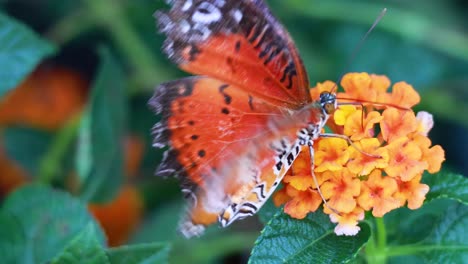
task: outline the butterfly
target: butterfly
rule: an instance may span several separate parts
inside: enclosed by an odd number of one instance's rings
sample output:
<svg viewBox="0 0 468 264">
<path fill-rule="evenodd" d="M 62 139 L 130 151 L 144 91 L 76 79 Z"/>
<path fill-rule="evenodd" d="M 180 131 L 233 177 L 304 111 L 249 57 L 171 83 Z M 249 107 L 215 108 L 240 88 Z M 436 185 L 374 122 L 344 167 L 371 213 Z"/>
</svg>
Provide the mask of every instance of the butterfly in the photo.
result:
<svg viewBox="0 0 468 264">
<path fill-rule="evenodd" d="M 302 60 L 289 34 L 272 14 L 265 3 L 260 0 L 173 0 L 169 11 L 157 11 L 155 15 L 160 32 L 167 36 L 162 49 L 171 61 L 193 76 L 167 82 L 159 85 L 149 103 L 154 112 L 162 115 L 161 121 L 153 127 L 154 147 L 161 148 L 168 147 L 156 174 L 162 176 L 174 175 L 180 179 L 182 190 L 188 202 L 187 211 L 178 229 L 187 237 L 200 236 L 207 226 L 218 221 L 223 228 L 236 221 L 255 214 L 272 194 L 304 147 L 309 147 L 312 156 L 314 143 L 331 114 L 337 106 L 335 93 L 323 92 L 317 100 L 312 100 L 309 91 L 309 82 Z"/>
</svg>

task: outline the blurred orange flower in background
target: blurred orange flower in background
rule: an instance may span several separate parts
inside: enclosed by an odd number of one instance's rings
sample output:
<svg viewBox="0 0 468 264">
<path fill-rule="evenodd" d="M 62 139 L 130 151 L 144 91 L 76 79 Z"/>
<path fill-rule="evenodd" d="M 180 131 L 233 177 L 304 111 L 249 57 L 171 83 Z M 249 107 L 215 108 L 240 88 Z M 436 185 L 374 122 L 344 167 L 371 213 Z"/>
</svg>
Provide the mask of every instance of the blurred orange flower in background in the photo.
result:
<svg viewBox="0 0 468 264">
<path fill-rule="evenodd" d="M 79 113 L 83 109 L 87 96 L 88 83 L 80 74 L 73 70 L 58 66 L 42 65 L 37 68 L 27 79 L 16 88 L 6 95 L 0 102 L 0 125 L 4 126 L 11 125 L 25 125 L 46 130 L 54 130 L 59 128 L 74 115 Z"/>
<path fill-rule="evenodd" d="M 49 65 L 42 65 L 37 68 L 24 82 L 4 97 L 0 102 L 0 126 L 4 127 L 20 125 L 48 131 L 55 131 L 64 126 L 67 122 L 84 109 L 86 103 L 89 86 L 88 82 L 76 71 L 59 66 Z M 144 202 L 138 190 L 131 184 L 127 182 L 114 200 L 106 204 L 89 204 L 89 210 L 101 225 L 105 232 L 110 246 L 116 246 L 125 243 L 141 221 L 144 211 Z M 18 164 L 7 156 L 4 150 L 0 146 L 0 198 L 6 197 L 7 194 L 24 184 L 30 182 L 30 175 Z M 144 143 L 140 137 L 134 135 L 130 135 L 125 138 L 125 172 L 128 182 L 137 175 L 144 152 Z M 71 173 L 67 180 L 71 193 L 77 185 L 75 173 Z"/>
<path fill-rule="evenodd" d="M 421 112 L 416 115 L 409 109 L 421 101 L 418 93 L 408 84 L 404 82 L 395 83 L 389 93 L 391 82 L 386 76 L 372 75 L 365 73 L 349 73 L 344 76 L 341 82 L 344 92 L 337 93 L 337 98 L 347 101 L 361 102 L 364 106 L 345 105 L 339 106 L 329 121 L 329 127 L 335 133 L 349 137 L 355 146 L 349 146 L 345 140 L 338 138 L 319 138 L 314 145 L 314 173 L 327 204 L 324 208 L 324 212 L 330 215 L 330 220 L 337 225 L 334 232 L 339 235 L 356 235 L 359 230 L 358 221 L 363 220 L 365 211 L 371 211 L 375 217 L 381 217 L 390 211 L 407 204 L 409 209 L 416 209 L 421 206 L 429 189 L 427 185 L 420 183 L 424 171 L 434 173 L 439 171 L 444 160 L 444 150 L 439 146 L 431 146 L 431 142 L 427 135 L 433 124 L 432 115 L 426 112 Z M 276 205 L 285 204 L 284 211 L 292 217 L 300 219 L 305 217 L 307 213 L 317 210 L 322 201 L 310 170 L 310 156 L 308 151 L 302 151 L 283 180 L 283 188 L 276 193 L 273 200 Z M 323 91 L 330 91 L 336 86 L 333 82 L 327 81 L 311 89 L 311 94 L 314 99 Z"/>
</svg>

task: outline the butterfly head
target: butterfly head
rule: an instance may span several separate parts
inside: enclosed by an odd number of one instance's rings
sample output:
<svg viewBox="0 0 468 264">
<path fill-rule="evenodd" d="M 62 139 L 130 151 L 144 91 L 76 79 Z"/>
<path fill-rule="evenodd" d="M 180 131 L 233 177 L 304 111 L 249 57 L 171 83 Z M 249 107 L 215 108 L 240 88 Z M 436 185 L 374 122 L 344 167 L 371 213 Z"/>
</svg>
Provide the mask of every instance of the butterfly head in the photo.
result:
<svg viewBox="0 0 468 264">
<path fill-rule="evenodd" d="M 329 115 L 333 113 L 337 107 L 336 93 L 326 92 L 325 91 L 320 94 L 320 98 L 319 100 L 322 110 L 325 114 Z"/>
</svg>

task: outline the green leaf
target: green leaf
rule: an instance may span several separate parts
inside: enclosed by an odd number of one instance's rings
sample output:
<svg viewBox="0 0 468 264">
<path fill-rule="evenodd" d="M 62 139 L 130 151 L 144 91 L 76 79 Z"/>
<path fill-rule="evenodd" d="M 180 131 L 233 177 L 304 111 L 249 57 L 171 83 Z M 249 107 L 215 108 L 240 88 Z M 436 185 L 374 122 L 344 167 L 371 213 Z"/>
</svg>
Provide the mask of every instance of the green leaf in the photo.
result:
<svg viewBox="0 0 468 264">
<path fill-rule="evenodd" d="M 178 201 L 169 202 L 163 206 L 146 217 L 144 221 L 140 227 L 137 232 L 134 233 L 131 239 L 131 243 L 145 243 L 157 241 L 171 241 L 180 236 L 180 234 L 177 234 L 177 230 L 181 215 L 181 212 L 183 212 L 183 205 L 182 201 L 176 200 Z"/>
<path fill-rule="evenodd" d="M 446 198 L 452 199 L 468 205 L 468 179 L 462 175 L 453 173 L 446 172 L 442 172 L 434 175 L 424 175 L 422 182 L 430 186 L 430 190 L 426 197 L 426 201 L 431 201 L 435 199 Z"/>
<path fill-rule="evenodd" d="M 52 54 L 56 49 L 49 43 L 42 39 L 34 32 L 22 24 L 4 14 L 0 13 L 0 64 L 2 69 L 0 73 L 0 97 L 4 95 L 9 90 L 19 85 L 22 80 L 30 73 L 43 58 Z"/>
<path fill-rule="evenodd" d="M 129 246 L 123 246 L 106 250 L 111 264 L 117 264 L 121 263 L 124 264 L 131 264 L 136 263 L 140 264 L 161 263 L 168 263 L 168 259 L 169 255 L 170 247 L 167 243 L 152 243 L 148 244 L 141 244 Z"/>
<path fill-rule="evenodd" d="M 433 228 L 425 231 L 429 234 L 425 238 L 417 243 L 399 246 L 395 246 L 388 248 L 387 252 L 392 258 L 392 263 L 408 263 L 409 260 L 414 261 L 417 259 L 419 263 L 464 263 L 468 257 L 468 236 L 466 236 L 468 229 L 468 206 L 459 203 L 455 201 L 446 200 L 444 208 L 440 213 L 438 218 L 434 221 Z M 420 218 L 417 222 L 410 219 L 400 222 L 407 222 L 415 228 L 425 220 Z M 437 201 L 433 201 L 426 206 L 429 207 Z M 435 210 L 439 210 L 438 206 Z"/>
<path fill-rule="evenodd" d="M 100 52 L 102 63 L 98 74 L 93 86 L 90 102 L 84 116 L 78 139 L 77 170 L 84 182 L 81 192 L 81 196 L 86 200 L 90 200 L 94 202 L 105 202 L 110 200 L 116 195 L 123 180 L 123 138 L 125 130 L 125 124 L 126 104 L 124 75 L 122 71 L 108 49 L 101 47 Z"/>
<path fill-rule="evenodd" d="M 264 205 L 262 206 L 260 210 L 257 214 L 259 218 L 260 221 L 265 224 L 280 210 L 283 210 L 282 207 L 276 207 L 273 202 L 272 199 L 268 199 Z"/>
<path fill-rule="evenodd" d="M 211 263 L 218 259 L 219 259 L 228 255 L 248 251 L 254 244 L 255 240 L 258 236 L 258 232 L 248 233 L 239 233 L 224 229 L 223 231 L 213 231 L 207 230 L 206 234 L 199 238 L 193 238 L 189 240 L 185 239 L 180 239 L 175 241 L 170 256 L 170 263 L 198 263 L 202 264 L 207 263 Z M 221 230 L 218 227 L 217 230 Z"/>
<path fill-rule="evenodd" d="M 464 263 L 468 258 L 468 206 L 461 204 L 454 204 L 448 208 L 436 224 L 436 228 L 432 232 L 431 236 L 426 239 L 425 243 L 431 245 L 435 245 L 434 249 L 432 247 L 425 251 L 423 258 L 432 263 Z"/>
<path fill-rule="evenodd" d="M 361 229 L 358 235 L 349 237 L 345 236 L 338 236 L 333 233 L 334 225 L 330 222 L 329 217 L 321 212 L 311 213 L 305 219 L 299 220 L 291 218 L 283 212 L 278 212 L 270 221 L 266 226 L 257 240 L 254 248 L 251 254 L 250 263 L 310 263 L 311 259 L 316 263 L 340 263 L 349 261 L 355 258 L 358 252 L 367 242 L 370 236 L 370 229 L 368 225 L 363 223 L 360 225 Z"/>
<path fill-rule="evenodd" d="M 3 263 L 14 263 L 19 261 L 26 245 L 26 239 L 22 227 L 17 219 L 12 215 L 8 213 L 4 212 L 0 212 L 0 253 L 1 259 Z"/>
<path fill-rule="evenodd" d="M 388 213 L 384 217 L 388 240 L 400 245 L 420 242 L 429 236 L 431 232 L 435 227 L 436 223 L 447 207 L 453 204 L 454 200 L 442 199 L 438 199 L 430 202 L 425 202 L 422 207 L 416 210 L 411 210 L 405 207 L 399 208 Z"/>
<path fill-rule="evenodd" d="M 426 174 L 423 178 L 423 182 L 429 185 L 431 189 L 422 207 L 416 210 L 411 210 L 405 207 L 393 211 L 385 215 L 385 220 L 389 241 L 403 245 L 413 243 L 419 243 L 431 235 L 431 231 L 435 228 L 440 217 L 444 215 L 447 208 L 457 202 L 467 203 L 468 195 L 467 191 L 468 187 L 468 180 L 462 176 L 457 174 L 445 172 L 443 172 L 433 175 Z"/>
<path fill-rule="evenodd" d="M 106 255 L 104 250 L 101 246 L 97 238 L 94 225 L 90 223 L 73 239 L 69 242 L 65 248 L 51 263 L 54 264 L 65 263 L 70 264 L 77 263 L 75 264 L 86 263 L 93 264 L 110 263 Z"/>
<path fill-rule="evenodd" d="M 18 220 L 18 224 L 22 227 L 22 231 L 25 235 L 26 243 L 22 250 L 21 263 L 43 263 L 50 260 L 63 250 L 69 241 L 75 237 L 87 226 L 91 224 L 95 227 L 97 239 L 100 245 L 104 245 L 104 235 L 92 217 L 88 212 L 86 206 L 81 202 L 67 193 L 44 186 L 38 185 L 27 185 L 17 190 L 6 199 L 3 206 L 3 212 L 10 214 Z"/>
<path fill-rule="evenodd" d="M 31 175 L 36 176 L 43 156 L 47 151 L 53 138 L 53 134 L 29 128 L 17 127 L 11 127 L 13 128 L 8 128 L 3 131 L 4 142 L 4 146 L 8 157 L 16 161 Z"/>
</svg>

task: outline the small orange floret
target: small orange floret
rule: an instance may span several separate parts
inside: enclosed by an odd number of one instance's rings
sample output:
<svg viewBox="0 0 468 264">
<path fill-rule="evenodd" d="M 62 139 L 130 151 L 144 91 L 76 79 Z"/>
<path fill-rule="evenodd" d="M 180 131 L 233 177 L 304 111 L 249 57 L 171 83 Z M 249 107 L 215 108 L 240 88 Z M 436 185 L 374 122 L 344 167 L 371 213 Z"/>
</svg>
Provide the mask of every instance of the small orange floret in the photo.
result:
<svg viewBox="0 0 468 264">
<path fill-rule="evenodd" d="M 339 93 L 337 98 L 347 98 L 358 102 L 362 100 L 366 102 L 382 102 L 378 100 L 385 99 L 388 97 L 386 92 L 390 86 L 390 80 L 386 76 L 378 75 L 370 75 L 367 73 L 350 73 L 343 76 L 341 83 L 341 85 L 345 91 L 345 93 Z"/>
<path fill-rule="evenodd" d="M 349 137 L 353 144 L 349 145 L 347 141 L 340 138 L 320 138 L 314 145 L 314 174 L 311 173 L 309 152 L 305 150 L 300 154 L 283 180 L 284 188 L 275 195 L 275 204 L 285 204 L 285 212 L 296 218 L 304 218 L 307 213 L 315 211 L 322 202 L 319 192 L 319 187 L 325 201 L 324 212 L 329 215 L 332 222 L 337 223 L 335 233 L 339 235 L 355 235 L 359 231 L 358 222 L 364 218 L 364 212 L 370 210 L 375 217 L 381 217 L 390 211 L 406 204 L 411 209 L 420 208 L 429 189 L 427 185 L 420 183 L 422 172 L 435 173 L 439 171 L 445 158 L 443 149 L 439 146 L 431 146 L 431 141 L 427 136 L 434 124 L 432 115 L 426 112 L 421 112 L 416 115 L 409 108 L 420 102 L 420 97 L 410 84 L 403 82 L 394 84 L 390 93 L 391 82 L 386 76 L 372 75 L 365 73 L 351 73 L 344 76 L 341 83 L 345 93 L 338 93 L 337 98 L 342 99 L 346 102 L 352 101 L 362 103 L 363 107 L 352 105 L 340 105 L 326 125 L 334 132 Z M 337 86 L 333 82 L 327 81 L 311 89 L 312 98 L 318 98 L 318 94 L 323 91 L 329 91 Z"/>
<path fill-rule="evenodd" d="M 361 184 L 359 179 L 353 177 L 352 173 L 345 169 L 337 172 L 333 172 L 327 171 L 328 177 L 326 177 L 330 179 L 323 183 L 320 187 L 325 199 L 328 199 L 328 206 L 340 212 L 345 213 L 349 213 L 354 210 L 356 206 L 356 202 L 355 198 L 359 195 L 360 191 Z"/>
<path fill-rule="evenodd" d="M 383 118 L 381 122 L 381 131 L 384 141 L 390 142 L 395 139 L 405 136 L 417 130 L 419 125 L 415 116 L 413 112 L 411 111 L 398 110 L 394 108 L 388 108 L 383 112 L 382 116 Z"/>
<path fill-rule="evenodd" d="M 352 73 L 344 75 L 341 81 L 341 85 L 345 91 L 346 98 L 357 99 L 374 100 L 376 99 L 375 95 L 376 95 L 375 91 L 369 92 L 371 91 L 370 87 L 372 86 L 372 79 L 369 74 L 365 73 Z"/>
<path fill-rule="evenodd" d="M 313 180 L 311 176 L 310 178 L 310 169 L 308 174 L 302 174 L 286 175 L 283 180 L 286 183 L 293 187 L 297 190 L 301 191 L 305 191 L 313 185 Z"/>
<path fill-rule="evenodd" d="M 432 174 L 437 172 L 441 170 L 441 167 L 444 160 L 445 162 L 445 153 L 441 146 L 437 145 L 430 148 L 425 151 L 423 151 L 423 158 L 428 164 L 428 166 L 427 171 Z"/>
<path fill-rule="evenodd" d="M 374 126 L 380 122 L 382 118 L 379 112 L 375 111 L 368 113 L 364 119 L 363 116 L 363 110 L 359 110 L 350 115 L 346 121 L 344 125 L 344 134 L 350 137 L 353 141 L 357 141 L 364 138 L 370 138 L 374 137 L 375 133 Z"/>
<path fill-rule="evenodd" d="M 421 184 L 420 181 L 422 177 L 420 174 L 411 180 L 406 182 L 399 180 L 397 180 L 398 187 L 398 191 L 393 196 L 400 201 L 400 206 L 404 206 L 407 201 L 408 203 L 408 209 L 416 209 L 422 206 L 424 199 L 425 201 L 425 196 L 429 190 L 429 186 L 425 184 Z"/>
<path fill-rule="evenodd" d="M 354 147 L 350 146 L 348 149 L 350 153 L 350 159 L 347 165 L 348 169 L 356 175 L 368 175 L 373 170 L 377 168 L 382 169 L 387 167 L 389 162 L 389 156 L 388 151 L 385 147 L 380 147 L 381 144 L 378 139 L 374 138 L 365 138 L 358 142 L 356 142 Z M 369 155 L 361 153 L 364 152 Z"/>
<path fill-rule="evenodd" d="M 299 191 L 292 188 L 286 187 L 288 195 L 293 198 L 287 202 L 284 207 L 284 211 L 292 217 L 297 219 L 301 219 L 305 218 L 308 213 L 316 211 L 320 205 L 322 201 L 320 195 L 316 191 L 309 189 L 305 191 Z"/>
<path fill-rule="evenodd" d="M 341 170 L 349 158 L 349 155 L 346 151 L 348 147 L 347 143 L 345 140 L 338 138 L 324 138 L 318 141 L 318 146 L 315 152 L 315 172 L 322 172 L 327 170 L 334 171 Z"/>
<path fill-rule="evenodd" d="M 398 177 L 404 181 L 409 181 L 414 177 L 422 173 L 426 169 L 428 168 L 428 163 L 422 159 L 422 152 L 418 145 L 414 141 L 409 141 L 407 137 L 402 137 L 389 144 L 387 147 L 390 156 L 389 165 L 385 168 L 385 172 L 392 177 Z"/>
<path fill-rule="evenodd" d="M 420 102 L 420 98 L 419 94 L 415 91 L 413 87 L 405 82 L 398 82 L 393 85 L 392 89 L 392 93 L 390 97 L 390 104 L 391 104 L 404 108 L 410 108 L 414 106 Z"/>
<path fill-rule="evenodd" d="M 397 190 L 397 185 L 396 180 L 390 177 L 381 177 L 381 170 L 375 170 L 362 185 L 362 191 L 360 195 L 357 200 L 360 206 L 366 211 L 372 209 L 372 214 L 376 217 L 381 217 L 388 212 L 401 206 L 398 200 L 392 196 Z"/>
</svg>

